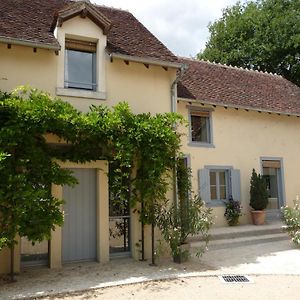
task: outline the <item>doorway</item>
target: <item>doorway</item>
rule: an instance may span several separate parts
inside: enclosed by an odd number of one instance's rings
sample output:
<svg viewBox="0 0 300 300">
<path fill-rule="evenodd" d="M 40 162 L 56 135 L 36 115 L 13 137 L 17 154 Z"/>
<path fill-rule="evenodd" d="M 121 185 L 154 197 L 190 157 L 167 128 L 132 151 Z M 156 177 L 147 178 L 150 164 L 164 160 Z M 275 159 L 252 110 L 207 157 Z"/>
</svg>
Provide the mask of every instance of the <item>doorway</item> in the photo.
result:
<svg viewBox="0 0 300 300">
<path fill-rule="evenodd" d="M 281 159 L 262 159 L 262 175 L 265 180 L 267 188 L 269 198 L 268 205 L 266 209 L 267 215 L 267 220 L 279 220 L 281 216 L 281 207 L 284 206 L 283 182 L 282 165 Z"/>
<path fill-rule="evenodd" d="M 64 224 L 62 230 L 62 263 L 82 261 L 95 261 L 97 257 L 96 246 L 97 242 L 96 231 L 96 224 L 97 220 L 96 209 L 96 169 L 71 169 L 78 182 L 74 187 L 70 186 L 63 186 L 63 199 L 65 200 L 64 209 Z"/>
<path fill-rule="evenodd" d="M 47 240 L 40 242 L 35 242 L 34 244 L 27 239 L 26 237 L 22 237 L 21 240 L 21 268 L 40 266 L 47 266 L 48 264 L 49 259 L 48 255 L 49 251 L 49 244 L 48 240 Z"/>
<path fill-rule="evenodd" d="M 116 191 L 115 189 L 110 190 L 109 197 L 109 249 L 110 257 L 116 257 L 131 256 L 131 238 L 130 234 L 131 228 L 130 203 L 130 175 L 122 177 L 122 185 L 129 187 L 122 194 L 121 190 Z M 118 166 L 112 163 L 110 166 L 110 174 L 112 174 Z M 122 172 L 125 174 L 129 174 L 129 170 L 123 167 Z"/>
</svg>

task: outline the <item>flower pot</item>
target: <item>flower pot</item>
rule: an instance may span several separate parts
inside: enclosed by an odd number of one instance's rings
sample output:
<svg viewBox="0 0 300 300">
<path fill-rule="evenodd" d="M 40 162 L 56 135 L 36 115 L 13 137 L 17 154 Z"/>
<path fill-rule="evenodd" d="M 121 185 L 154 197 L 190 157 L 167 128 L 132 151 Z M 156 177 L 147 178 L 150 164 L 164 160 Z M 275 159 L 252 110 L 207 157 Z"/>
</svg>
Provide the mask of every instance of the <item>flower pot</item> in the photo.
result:
<svg viewBox="0 0 300 300">
<path fill-rule="evenodd" d="M 251 215 L 253 224 L 256 225 L 263 225 L 265 222 L 265 211 L 263 210 L 257 211 L 253 210 L 252 212 L 251 210 Z"/>
<path fill-rule="evenodd" d="M 229 226 L 237 226 L 239 223 L 239 217 L 235 218 L 233 218 L 227 221 Z"/>
<path fill-rule="evenodd" d="M 182 263 L 187 261 L 189 256 L 190 250 L 190 244 L 186 243 L 188 244 L 184 244 L 180 245 L 180 252 L 178 254 L 174 255 L 173 256 L 173 261 L 176 263 Z"/>
</svg>

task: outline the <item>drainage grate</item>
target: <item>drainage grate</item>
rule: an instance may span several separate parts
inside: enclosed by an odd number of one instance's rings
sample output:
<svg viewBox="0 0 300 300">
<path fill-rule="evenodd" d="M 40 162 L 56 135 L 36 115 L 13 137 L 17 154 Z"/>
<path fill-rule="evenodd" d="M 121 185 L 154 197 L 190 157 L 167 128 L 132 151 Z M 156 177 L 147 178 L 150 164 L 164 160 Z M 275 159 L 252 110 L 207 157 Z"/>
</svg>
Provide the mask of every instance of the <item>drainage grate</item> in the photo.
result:
<svg viewBox="0 0 300 300">
<path fill-rule="evenodd" d="M 218 276 L 221 281 L 221 282 L 226 283 L 253 283 L 253 282 L 248 276 L 244 275 L 221 275 L 223 276 Z"/>
</svg>

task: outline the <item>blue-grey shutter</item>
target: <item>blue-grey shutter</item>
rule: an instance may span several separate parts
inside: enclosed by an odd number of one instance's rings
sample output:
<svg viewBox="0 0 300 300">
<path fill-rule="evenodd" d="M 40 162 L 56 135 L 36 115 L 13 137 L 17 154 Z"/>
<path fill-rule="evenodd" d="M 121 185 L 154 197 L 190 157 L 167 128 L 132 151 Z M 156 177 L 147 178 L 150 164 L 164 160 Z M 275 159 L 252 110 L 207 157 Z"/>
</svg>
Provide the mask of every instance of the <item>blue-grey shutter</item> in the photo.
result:
<svg viewBox="0 0 300 300">
<path fill-rule="evenodd" d="M 210 193 L 210 186 L 209 173 L 209 169 L 207 169 L 203 168 L 205 169 L 200 169 L 198 172 L 199 187 L 199 191 L 201 199 L 205 202 L 209 202 L 211 200 Z"/>
<path fill-rule="evenodd" d="M 232 196 L 234 200 L 241 201 L 241 185 L 240 174 L 240 170 L 234 169 L 232 169 L 231 172 L 231 190 Z"/>
</svg>

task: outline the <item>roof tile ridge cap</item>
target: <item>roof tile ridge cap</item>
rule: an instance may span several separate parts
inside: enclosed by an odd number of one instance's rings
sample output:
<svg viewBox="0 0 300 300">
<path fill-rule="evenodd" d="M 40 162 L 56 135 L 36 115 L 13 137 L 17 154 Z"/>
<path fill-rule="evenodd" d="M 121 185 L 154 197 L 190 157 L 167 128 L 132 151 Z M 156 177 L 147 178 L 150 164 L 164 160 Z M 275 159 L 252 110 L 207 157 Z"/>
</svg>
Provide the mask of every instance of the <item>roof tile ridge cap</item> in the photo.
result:
<svg viewBox="0 0 300 300">
<path fill-rule="evenodd" d="M 193 62 L 198 62 L 202 61 L 202 59 L 200 60 L 196 58 L 191 57 L 187 57 L 178 55 L 175 55 L 179 61 L 181 60 L 185 60 Z"/>
<path fill-rule="evenodd" d="M 133 15 L 130 11 L 126 9 L 118 8 L 112 6 L 102 5 L 104 4 L 91 3 L 97 8 L 103 8 L 115 10 L 122 12 L 123 12 Z"/>
<path fill-rule="evenodd" d="M 279 74 L 265 71 L 255 69 L 251 69 L 237 66 L 229 65 L 218 62 L 212 61 L 212 62 L 208 60 L 202 59 L 198 60 L 200 59 L 192 58 L 182 57 L 183 60 L 184 59 L 197 62 L 203 62 L 209 64 L 211 64 L 224 67 L 226 68 L 240 70 L 250 72 L 254 72 L 261 73 L 261 74 L 273 76 L 283 78 L 283 76 Z M 178 58 L 181 58 L 181 57 L 178 56 Z"/>
</svg>

